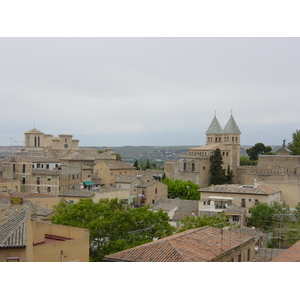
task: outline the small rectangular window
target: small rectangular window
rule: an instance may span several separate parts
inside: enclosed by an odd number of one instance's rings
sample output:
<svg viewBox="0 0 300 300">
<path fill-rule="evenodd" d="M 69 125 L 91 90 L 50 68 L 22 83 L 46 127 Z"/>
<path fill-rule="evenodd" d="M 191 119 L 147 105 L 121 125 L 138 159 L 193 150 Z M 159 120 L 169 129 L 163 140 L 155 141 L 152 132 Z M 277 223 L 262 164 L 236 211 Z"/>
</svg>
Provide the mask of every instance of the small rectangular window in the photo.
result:
<svg viewBox="0 0 300 300">
<path fill-rule="evenodd" d="M 241 207 L 246 207 L 245 203 L 245 199 L 241 199 Z"/>
</svg>

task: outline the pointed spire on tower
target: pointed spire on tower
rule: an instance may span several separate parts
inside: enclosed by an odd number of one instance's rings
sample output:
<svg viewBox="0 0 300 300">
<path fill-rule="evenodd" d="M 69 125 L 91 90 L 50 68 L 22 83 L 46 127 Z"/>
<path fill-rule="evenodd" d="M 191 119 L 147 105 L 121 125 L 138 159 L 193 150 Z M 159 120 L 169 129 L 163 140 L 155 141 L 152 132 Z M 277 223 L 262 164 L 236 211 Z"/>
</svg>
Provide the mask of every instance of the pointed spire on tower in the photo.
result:
<svg viewBox="0 0 300 300">
<path fill-rule="evenodd" d="M 224 128 L 223 132 L 226 134 L 241 134 L 241 132 L 236 122 L 233 117 L 232 112 L 232 108 L 231 110 L 231 114 L 230 118 L 227 123 L 225 127 Z"/>
<path fill-rule="evenodd" d="M 211 123 L 206 132 L 206 134 L 222 134 L 223 132 L 222 128 L 219 122 L 216 117 L 216 110 L 214 116 L 214 117 Z"/>
</svg>

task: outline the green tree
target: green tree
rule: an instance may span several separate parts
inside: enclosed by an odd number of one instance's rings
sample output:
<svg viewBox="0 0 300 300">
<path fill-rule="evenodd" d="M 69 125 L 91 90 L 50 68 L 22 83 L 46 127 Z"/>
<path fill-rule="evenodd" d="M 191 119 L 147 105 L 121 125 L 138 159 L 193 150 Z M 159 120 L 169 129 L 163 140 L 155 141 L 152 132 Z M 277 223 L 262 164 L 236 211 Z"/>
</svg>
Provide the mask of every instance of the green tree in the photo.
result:
<svg viewBox="0 0 300 300">
<path fill-rule="evenodd" d="M 118 153 L 116 153 L 116 160 L 118 161 L 122 161 L 122 158 L 120 154 Z"/>
<path fill-rule="evenodd" d="M 254 161 L 258 160 L 258 156 L 261 155 L 266 155 L 271 154 L 272 148 L 273 147 L 267 146 L 266 146 L 262 143 L 256 143 L 254 146 L 246 150 L 246 152 L 248 155 L 250 160 Z"/>
<path fill-rule="evenodd" d="M 190 181 L 174 180 L 168 179 L 170 178 L 166 178 L 162 180 L 162 182 L 168 185 L 168 197 L 171 198 L 176 198 L 192 200 L 199 200 L 200 198 L 200 193 L 199 191 L 200 187 L 196 184 Z"/>
<path fill-rule="evenodd" d="M 157 212 L 150 211 L 148 206 L 132 209 L 124 205 L 116 199 L 109 200 L 107 199 L 101 199 L 98 203 L 94 203 L 91 199 L 81 199 L 78 203 L 71 205 L 64 203 L 59 203 L 55 208 L 55 213 L 52 219 L 52 223 L 84 228 L 90 229 L 90 261 L 101 261 L 105 255 L 124 250 L 151 241 L 155 238 L 161 238 L 172 234 L 173 228 L 169 223 L 169 216 L 161 211 Z"/>
<path fill-rule="evenodd" d="M 271 226 L 273 225 L 274 219 L 274 211 L 272 207 L 268 204 L 266 203 L 262 203 L 258 202 L 258 204 L 253 206 L 249 209 L 250 214 L 251 212 L 251 216 L 252 217 L 248 218 L 248 224 L 252 226 L 260 228 L 262 230 L 266 231 L 270 230 Z"/>
<path fill-rule="evenodd" d="M 233 184 L 233 176 L 234 178 L 233 170 L 231 170 L 229 165 L 228 164 L 226 175 L 226 183 L 231 184 Z"/>
<path fill-rule="evenodd" d="M 150 163 L 148 158 L 145 168 L 146 169 L 150 169 Z"/>
<path fill-rule="evenodd" d="M 219 227 L 223 228 L 224 227 L 230 225 L 226 216 L 224 212 L 221 212 L 217 215 L 209 216 L 205 215 L 201 217 L 199 215 L 198 217 L 194 216 L 188 216 L 184 218 L 181 222 L 181 226 L 178 231 L 181 232 L 190 229 L 194 228 L 198 228 L 206 226 Z"/>
<path fill-rule="evenodd" d="M 300 202 L 296 205 L 295 209 L 296 209 L 294 213 L 297 221 L 300 222 Z"/>
<path fill-rule="evenodd" d="M 288 148 L 290 150 L 292 155 L 300 155 L 300 130 L 296 130 L 296 132 L 292 134 L 292 139 L 293 139 L 291 143 L 288 143 L 287 149 Z"/>
<path fill-rule="evenodd" d="M 258 161 L 251 160 L 246 156 L 241 156 L 240 159 L 240 165 L 243 166 L 253 165 L 257 165 L 257 163 Z"/>
<path fill-rule="evenodd" d="M 133 165 L 135 167 L 136 167 L 137 170 L 139 170 L 139 165 L 137 160 L 136 159 Z"/>
<path fill-rule="evenodd" d="M 217 185 L 227 183 L 226 170 L 222 168 L 223 162 L 223 161 L 220 149 L 218 148 L 214 150 L 212 155 L 210 157 L 210 171 L 209 169 L 210 175 L 210 184 Z"/>
</svg>

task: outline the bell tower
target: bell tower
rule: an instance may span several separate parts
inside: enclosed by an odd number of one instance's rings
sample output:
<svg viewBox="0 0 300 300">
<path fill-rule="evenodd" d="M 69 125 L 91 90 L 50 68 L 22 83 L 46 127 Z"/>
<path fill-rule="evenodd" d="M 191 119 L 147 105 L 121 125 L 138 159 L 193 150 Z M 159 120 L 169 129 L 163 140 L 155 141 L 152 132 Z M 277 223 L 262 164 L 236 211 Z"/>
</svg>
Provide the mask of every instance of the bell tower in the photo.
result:
<svg viewBox="0 0 300 300">
<path fill-rule="evenodd" d="M 223 138 L 224 142 L 223 142 L 231 151 L 230 160 L 230 164 L 231 168 L 234 172 L 235 176 L 236 175 L 237 169 L 240 165 L 240 138 L 241 132 L 234 118 L 233 117 L 232 112 L 231 110 L 231 115 L 226 125 L 223 130 Z"/>
<path fill-rule="evenodd" d="M 206 145 L 214 144 L 219 143 L 223 143 L 223 131 L 221 126 L 219 122 L 216 117 L 216 112 L 214 116 L 214 117 L 206 132 Z"/>
</svg>

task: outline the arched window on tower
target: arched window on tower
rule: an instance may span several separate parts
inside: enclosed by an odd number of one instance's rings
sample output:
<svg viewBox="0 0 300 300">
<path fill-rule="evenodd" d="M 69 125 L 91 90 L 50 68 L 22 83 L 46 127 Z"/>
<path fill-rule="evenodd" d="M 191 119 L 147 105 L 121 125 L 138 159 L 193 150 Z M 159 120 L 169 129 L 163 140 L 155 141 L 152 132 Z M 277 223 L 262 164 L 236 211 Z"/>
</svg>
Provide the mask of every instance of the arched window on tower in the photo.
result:
<svg viewBox="0 0 300 300">
<path fill-rule="evenodd" d="M 34 137 L 34 145 L 36 148 L 37 144 L 37 137 Z"/>
</svg>

